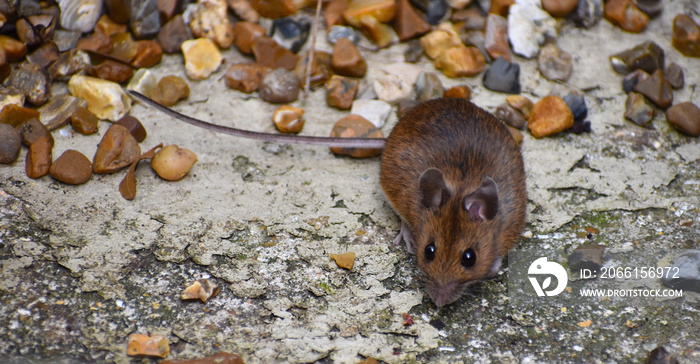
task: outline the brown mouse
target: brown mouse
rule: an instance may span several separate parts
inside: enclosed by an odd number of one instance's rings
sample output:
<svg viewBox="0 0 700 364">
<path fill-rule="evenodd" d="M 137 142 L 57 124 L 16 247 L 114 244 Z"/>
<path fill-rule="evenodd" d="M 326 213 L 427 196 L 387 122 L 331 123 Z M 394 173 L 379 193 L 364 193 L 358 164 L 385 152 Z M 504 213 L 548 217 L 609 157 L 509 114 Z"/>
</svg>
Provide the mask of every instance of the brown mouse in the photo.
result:
<svg viewBox="0 0 700 364">
<path fill-rule="evenodd" d="M 414 107 L 399 120 L 387 139 L 313 137 L 253 132 L 209 123 L 183 115 L 159 104 L 138 93 L 129 91 L 138 99 L 180 120 L 211 130 L 238 136 L 276 142 L 362 148 L 384 148 L 380 176 L 381 186 L 392 205 L 402 219 L 402 227 L 394 243 L 405 242 L 408 250 L 416 255 L 418 265 L 425 275 L 427 292 L 439 308 L 459 298 L 468 284 L 496 274 L 500 266 L 502 257 L 515 245 L 524 226 L 526 197 L 524 168 L 520 148 L 504 125 L 488 112 L 463 99 L 434 99 Z"/>
</svg>

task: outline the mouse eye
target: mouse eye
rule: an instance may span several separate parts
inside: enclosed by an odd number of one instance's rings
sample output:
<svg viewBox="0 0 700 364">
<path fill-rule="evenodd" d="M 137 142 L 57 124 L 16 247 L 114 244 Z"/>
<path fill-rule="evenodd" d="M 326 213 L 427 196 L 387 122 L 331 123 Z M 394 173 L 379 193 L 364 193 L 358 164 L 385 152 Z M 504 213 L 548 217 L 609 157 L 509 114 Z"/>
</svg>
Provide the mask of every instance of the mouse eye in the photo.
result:
<svg viewBox="0 0 700 364">
<path fill-rule="evenodd" d="M 435 257 L 436 251 L 437 249 L 434 241 L 433 241 L 425 247 L 424 255 L 426 260 L 429 262 L 433 261 Z"/>
<path fill-rule="evenodd" d="M 470 248 L 466 250 L 463 254 L 461 258 L 461 265 L 465 268 L 470 268 L 475 265 L 477 259 L 476 254 L 474 250 Z"/>
</svg>

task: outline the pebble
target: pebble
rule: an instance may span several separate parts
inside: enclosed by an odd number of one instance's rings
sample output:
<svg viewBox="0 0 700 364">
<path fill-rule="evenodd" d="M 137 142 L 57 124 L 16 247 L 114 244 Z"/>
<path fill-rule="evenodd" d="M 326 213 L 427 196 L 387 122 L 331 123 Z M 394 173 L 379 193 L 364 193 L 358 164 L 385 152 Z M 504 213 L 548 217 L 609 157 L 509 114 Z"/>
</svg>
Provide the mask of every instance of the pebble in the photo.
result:
<svg viewBox="0 0 700 364">
<path fill-rule="evenodd" d="M 158 0 L 132 0 L 131 3 L 130 30 L 137 39 L 151 39 L 155 37 L 161 28 L 160 13 L 158 10 L 157 4 Z"/>
<path fill-rule="evenodd" d="M 355 27 L 362 27 L 362 17 L 371 17 L 382 23 L 390 22 L 394 18 L 396 11 L 396 5 L 394 0 L 355 0 L 349 2 L 348 5 L 342 14 L 346 22 Z"/>
<path fill-rule="evenodd" d="M 591 28 L 598 23 L 603 16 L 603 9 L 602 0 L 579 0 L 578 5 L 573 15 L 573 20 L 578 27 L 583 27 L 587 29 Z"/>
<path fill-rule="evenodd" d="M 131 100 L 126 94 L 119 84 L 109 81 L 82 75 L 73 75 L 68 83 L 69 92 L 75 97 L 81 98 L 87 101 L 88 109 L 98 116 L 99 119 L 105 119 L 115 121 L 119 119 L 131 109 Z"/>
<path fill-rule="evenodd" d="M 583 244 L 574 249 L 567 259 L 569 271 L 576 276 L 580 274 L 581 271 L 585 269 L 597 273 L 600 271 L 603 263 L 603 253 L 605 249 L 605 245 L 593 244 Z"/>
<path fill-rule="evenodd" d="M 553 16 L 556 17 L 565 17 L 571 13 L 577 8 L 579 0 L 542 0 L 541 4 L 543 8 Z"/>
<path fill-rule="evenodd" d="M 323 13 L 324 18 L 327 29 L 332 29 L 336 26 L 341 26 L 344 22 L 342 12 L 348 7 L 349 0 L 331 0 L 329 4 L 325 7 L 325 11 Z M 332 44 L 335 43 L 328 41 Z"/>
<path fill-rule="evenodd" d="M 655 72 L 646 80 L 638 82 L 634 89 L 634 91 L 641 93 L 650 99 L 653 103 L 662 108 L 665 108 L 671 105 L 673 101 L 673 91 L 669 82 L 665 79 L 662 68 Z"/>
<path fill-rule="evenodd" d="M 684 85 L 684 76 L 683 69 L 677 63 L 673 62 L 667 66 L 664 73 L 666 78 L 674 89 L 681 89 Z"/>
<path fill-rule="evenodd" d="M 182 50 L 185 63 L 185 68 L 187 76 L 191 79 L 196 80 L 202 80 L 207 78 L 218 69 L 222 61 L 222 57 L 220 52 L 214 42 L 207 38 L 197 38 L 199 39 L 188 40 L 182 43 Z"/>
<path fill-rule="evenodd" d="M 111 55 L 125 62 L 129 62 L 135 57 L 138 52 L 138 48 L 130 33 L 121 33 L 110 36 L 110 38 L 113 45 Z"/>
<path fill-rule="evenodd" d="M 628 95 L 625 105 L 625 110 L 624 117 L 638 125 L 644 127 L 646 127 L 653 118 L 656 112 L 654 108 L 647 102 L 645 98 L 641 93 L 631 92 Z"/>
<path fill-rule="evenodd" d="M 197 161 L 197 157 L 195 153 L 187 149 L 181 148 L 176 145 L 167 145 L 159 150 L 151 160 L 151 166 L 156 173 L 162 178 L 169 181 L 174 181 L 182 179 L 191 169 Z"/>
<path fill-rule="evenodd" d="M 503 103 L 496 108 L 494 114 L 498 119 L 503 121 L 507 125 L 514 128 L 521 129 L 526 125 L 527 121 L 525 117 L 522 113 L 512 106 L 507 103 Z"/>
<path fill-rule="evenodd" d="M 137 48 L 137 52 L 136 56 L 132 59 L 131 65 L 136 68 L 146 68 L 151 67 L 161 62 L 163 53 L 162 47 L 157 42 L 150 40 L 141 40 L 136 42 Z"/>
<path fill-rule="evenodd" d="M 663 0 L 636 0 L 636 4 L 639 9 L 646 14 L 651 18 L 653 18 L 661 14 L 663 10 Z"/>
<path fill-rule="evenodd" d="M 85 70 L 90 67 L 91 62 L 90 57 L 86 52 L 77 50 L 71 50 L 61 54 L 58 60 L 53 63 L 48 69 L 51 80 L 63 79 Z"/>
<path fill-rule="evenodd" d="M 521 92 L 520 77 L 520 66 L 516 63 L 511 63 L 500 57 L 485 71 L 483 78 L 483 84 L 487 89 L 498 92 L 517 94 Z"/>
<path fill-rule="evenodd" d="M 330 28 L 330 30 L 327 35 L 327 40 L 330 44 L 334 44 L 341 38 L 346 38 L 350 40 L 353 44 L 357 44 L 360 38 L 357 32 L 351 27 L 339 25 L 335 25 Z"/>
<path fill-rule="evenodd" d="M 605 2 L 604 7 L 604 17 L 614 25 L 618 26 L 625 31 L 636 33 L 641 32 L 646 26 L 650 18 L 636 6 L 634 0 L 610 0 Z"/>
<path fill-rule="evenodd" d="M 27 100 L 34 106 L 41 106 L 47 101 L 51 93 L 51 81 L 43 70 L 36 64 L 28 62 L 23 62 L 12 72 L 5 82 L 5 86 L 12 86 L 23 92 Z"/>
<path fill-rule="evenodd" d="M 94 157 L 92 169 L 94 173 L 113 173 L 129 165 L 139 157 L 141 153 L 140 146 L 128 129 L 123 126 L 114 123 L 107 131 L 100 142 Z"/>
<path fill-rule="evenodd" d="M 571 55 L 552 43 L 550 43 L 542 47 L 538 56 L 538 69 L 545 78 L 551 81 L 559 81 L 566 82 L 570 76 L 573 68 Z"/>
<path fill-rule="evenodd" d="M 172 54 L 181 52 L 181 46 L 184 41 L 191 39 L 191 38 L 181 15 L 176 15 L 171 19 L 162 27 L 157 36 L 157 40 L 163 51 L 168 54 Z"/>
<path fill-rule="evenodd" d="M 436 59 L 448 49 L 456 47 L 463 47 L 464 45 L 456 31 L 452 25 L 443 23 L 439 27 L 420 38 L 420 43 L 427 55 L 432 59 Z"/>
<path fill-rule="evenodd" d="M 467 85 L 457 85 L 459 86 L 454 86 L 444 91 L 443 97 L 448 98 L 461 98 L 469 100 L 471 97 L 471 88 Z"/>
<path fill-rule="evenodd" d="M 360 115 L 350 114 L 335 123 L 330 134 L 331 137 L 342 137 L 347 138 L 351 137 L 374 138 L 383 138 L 383 133 L 372 123 Z M 352 148 L 335 148 L 330 148 L 333 153 L 339 155 L 345 155 L 356 158 L 363 158 L 381 155 L 382 149 Z"/>
<path fill-rule="evenodd" d="M 443 52 L 435 62 L 435 67 L 442 70 L 445 75 L 452 78 L 469 77 L 479 74 L 484 70 L 486 63 L 484 56 L 478 48 L 472 47 L 461 46 L 450 48 Z"/>
<path fill-rule="evenodd" d="M 178 76 L 168 75 L 159 80 L 152 92 L 150 97 L 155 101 L 165 106 L 172 106 L 180 100 L 188 97 L 190 93 L 189 87 L 186 81 Z"/>
<path fill-rule="evenodd" d="M 421 72 L 424 72 L 424 68 L 413 64 L 402 62 L 393 62 L 391 63 L 386 63 L 380 67 L 381 71 L 386 73 L 395 75 L 403 79 L 407 82 L 412 85 L 416 83 Z"/>
<path fill-rule="evenodd" d="M 297 19 L 290 17 L 284 17 L 286 18 L 274 19 L 271 32 L 273 39 L 281 45 L 295 53 L 297 53 L 307 41 L 311 27 L 311 21 L 304 17 Z"/>
<path fill-rule="evenodd" d="M 120 125 L 125 127 L 139 143 L 146 139 L 147 131 L 138 119 L 132 116 L 127 114 L 121 118 L 116 122 L 116 125 Z"/>
<path fill-rule="evenodd" d="M 334 72 L 341 75 L 351 77 L 364 77 L 367 70 L 367 65 L 366 61 L 360 52 L 350 40 L 346 38 L 340 38 L 334 46 L 331 61 L 331 65 Z"/>
<path fill-rule="evenodd" d="M 52 141 L 45 137 L 41 137 L 29 145 L 29 150 L 28 150 L 25 162 L 25 172 L 28 177 L 34 179 L 42 177 L 49 173 L 52 162 Z"/>
<path fill-rule="evenodd" d="M 91 35 L 79 39 L 75 46 L 75 49 L 84 50 L 91 50 L 96 52 L 108 54 L 112 52 L 113 48 L 113 45 L 109 36 L 106 36 L 100 33 L 95 33 Z"/>
<path fill-rule="evenodd" d="M 357 99 L 353 104 L 350 113 L 354 115 L 358 115 L 369 122 L 377 128 L 381 128 L 385 123 L 391 114 L 392 108 L 390 104 L 381 100 L 377 100 Z"/>
<path fill-rule="evenodd" d="M 149 97 L 155 88 L 157 83 L 157 79 L 155 75 L 149 70 L 145 68 L 137 70 L 132 77 L 126 87 L 127 90 L 131 90 L 139 92 Z"/>
<path fill-rule="evenodd" d="M 641 69 L 650 74 L 659 69 L 664 69 L 664 65 L 665 55 L 663 50 L 659 45 L 652 41 L 647 41 L 632 48 L 611 56 L 610 59 L 613 69 L 618 73 L 626 75 L 635 70 Z"/>
<path fill-rule="evenodd" d="M 210 299 L 214 297 L 218 294 L 219 290 L 218 286 L 207 279 L 199 279 L 189 286 L 182 292 L 181 297 L 182 300 L 189 300 L 196 299 L 200 300 L 205 303 Z M 228 364 L 228 362 L 220 361 L 219 364 Z M 213 364 L 218 362 L 212 362 Z M 204 362 L 199 364 L 205 364 Z"/>
<path fill-rule="evenodd" d="M 86 135 L 94 134 L 97 130 L 99 120 L 96 115 L 84 107 L 78 107 L 73 113 L 70 118 L 72 128 L 77 132 L 81 134 Z"/>
<path fill-rule="evenodd" d="M 685 134 L 695 137 L 700 136 L 700 109 L 696 104 L 689 102 L 684 102 L 671 106 L 666 112 L 667 121 L 672 125 Z"/>
<path fill-rule="evenodd" d="M 376 78 L 372 84 L 375 93 L 378 99 L 389 104 L 396 104 L 403 100 L 415 97 L 414 96 L 413 87 L 412 83 L 408 82 L 405 78 L 394 74 L 385 74 Z"/>
<path fill-rule="evenodd" d="M 56 22 L 54 17 L 50 15 L 34 15 L 24 18 L 20 18 L 15 24 L 17 34 L 19 39 L 28 46 L 34 46 L 51 41 L 56 27 Z"/>
<path fill-rule="evenodd" d="M 0 48 L 4 49 L 7 61 L 12 62 L 18 62 L 22 60 L 26 56 L 27 52 L 27 46 L 22 42 L 18 40 L 8 36 L 4 35 L 0 35 Z"/>
<path fill-rule="evenodd" d="M 506 97 L 506 102 L 517 110 L 527 118 L 525 119 L 529 119 L 532 109 L 534 105 L 532 101 L 528 98 L 524 96 L 518 95 L 510 95 Z"/>
<path fill-rule="evenodd" d="M 240 52 L 247 55 L 252 53 L 252 48 L 255 38 L 262 36 L 265 36 L 266 32 L 263 27 L 255 23 L 248 21 L 239 21 L 234 24 L 233 29 L 233 34 L 235 34 L 234 41 L 233 43 Z"/>
<path fill-rule="evenodd" d="M 453 24 L 462 23 L 464 31 L 483 31 L 485 28 L 485 17 L 481 13 L 478 7 L 468 7 L 468 8 L 456 11 L 453 11 L 452 15 L 450 19 Z"/>
<path fill-rule="evenodd" d="M 415 94 L 417 99 L 422 102 L 432 99 L 442 97 L 445 91 L 443 86 L 437 74 L 430 72 L 421 72 L 418 77 L 414 87 Z"/>
<path fill-rule="evenodd" d="M 284 17 L 292 15 L 297 12 L 297 8 L 293 0 L 252 0 L 251 4 L 254 9 L 262 16 L 266 18 L 275 19 Z"/>
<path fill-rule="evenodd" d="M 54 139 L 50 132 L 45 125 L 40 122 L 37 118 L 33 118 L 20 125 L 17 129 L 20 134 L 23 145 L 29 146 L 34 143 L 38 139 L 43 137 L 47 138 L 52 147 L 54 144 Z"/>
<path fill-rule="evenodd" d="M 304 114 L 304 110 L 300 108 L 288 105 L 282 105 L 274 111 L 272 119 L 277 130 L 283 133 L 299 133 L 303 128 L 305 121 L 303 117 Z"/>
<path fill-rule="evenodd" d="M 252 53 L 253 53 L 257 63 L 273 69 L 279 68 L 283 68 L 287 70 L 293 70 L 296 66 L 299 60 L 299 56 L 293 53 L 289 50 L 283 47 L 271 38 L 263 36 L 259 36 L 253 40 Z"/>
<path fill-rule="evenodd" d="M 213 355 L 205 357 L 201 359 L 195 359 L 191 361 L 187 360 L 180 361 L 166 360 L 161 362 L 160 364 L 245 364 L 242 358 L 238 355 L 225 352 L 220 352 Z"/>
<path fill-rule="evenodd" d="M 350 270 L 354 267 L 354 265 L 356 254 L 353 252 L 347 252 L 342 254 L 330 254 L 330 258 L 334 260 L 338 266 L 338 267 Z"/>
<path fill-rule="evenodd" d="M 248 0 L 227 0 L 228 5 L 239 18 L 244 21 L 248 21 L 256 23 L 259 21 L 260 15 L 252 6 L 251 2 Z"/>
<path fill-rule="evenodd" d="M 411 0 L 411 3 L 423 12 L 425 15 L 427 23 L 431 25 L 437 25 L 444 18 L 448 11 L 449 7 L 448 3 L 444 0 Z"/>
<path fill-rule="evenodd" d="M 0 110 L 0 124 L 8 124 L 13 127 L 17 127 L 21 125 L 27 121 L 33 118 L 39 118 L 40 116 L 39 112 L 33 109 L 26 108 L 13 104 L 8 104 Z"/>
<path fill-rule="evenodd" d="M 678 274 L 669 274 L 664 276 L 661 280 L 664 285 L 671 288 L 691 291 L 700 293 L 700 250 L 696 249 L 687 249 L 668 266 L 673 267 L 678 267 L 679 269 Z M 676 273 L 673 269 L 671 272 Z"/>
<path fill-rule="evenodd" d="M 197 3 L 188 5 L 186 13 L 189 18 L 189 25 L 195 38 L 208 38 L 215 42 L 218 47 L 222 49 L 226 49 L 230 47 L 234 39 L 234 34 L 228 17 L 226 0 L 199 0 Z"/>
<path fill-rule="evenodd" d="M 79 31 L 83 33 L 87 33 L 92 31 L 97 21 L 102 13 L 103 0 L 83 0 L 79 1 L 69 0 L 58 0 L 58 5 L 61 10 L 60 19 L 60 24 L 62 28 L 74 31 Z"/>
<path fill-rule="evenodd" d="M 546 36 L 556 37 L 556 20 L 549 15 L 546 11 L 530 3 L 516 3 L 510 7 L 508 18 L 508 38 L 515 53 L 529 59 L 535 57 L 539 50 L 540 45 L 544 43 Z"/>
<path fill-rule="evenodd" d="M 239 64 L 234 64 L 229 67 L 225 74 L 225 81 L 227 86 L 231 88 L 242 92 L 249 93 L 257 91 L 264 76 L 271 71 L 271 69 L 256 63 L 243 63 Z"/>
<path fill-rule="evenodd" d="M 262 80 L 259 89 L 259 95 L 264 100 L 273 103 L 286 103 L 291 102 L 297 99 L 300 89 L 300 82 L 296 75 L 292 72 L 282 68 L 278 68 L 266 74 Z"/>
<path fill-rule="evenodd" d="M 131 356 L 150 356 L 164 358 L 168 356 L 170 352 L 170 349 L 167 337 L 155 334 L 154 335 L 132 334 L 129 338 L 127 349 L 127 354 Z"/>
<path fill-rule="evenodd" d="M 583 121 L 588 115 L 588 110 L 584 95 L 583 93 L 577 90 L 574 90 L 567 93 L 562 97 L 571 111 L 574 117 L 575 122 Z"/>
<path fill-rule="evenodd" d="M 85 183 L 90 180 L 92 173 L 91 163 L 88 158 L 78 151 L 69 149 L 64 152 L 61 156 L 54 161 L 49 170 L 49 175 L 53 178 L 63 183 L 76 185 Z"/>
<path fill-rule="evenodd" d="M 130 79 L 133 75 L 133 69 L 129 65 L 111 60 L 106 60 L 95 66 L 91 67 L 89 70 L 90 77 L 91 76 L 118 83 L 123 83 Z"/>
<path fill-rule="evenodd" d="M 111 19 L 120 24 L 124 24 L 128 23 L 131 16 L 131 9 L 130 4 L 131 0 L 105 0 L 104 3 L 107 9 L 107 13 Z"/>
<path fill-rule="evenodd" d="M 487 11 L 490 13 L 497 14 L 504 17 L 508 17 L 510 7 L 517 2 L 514 0 L 490 0 L 490 6 Z"/>
<path fill-rule="evenodd" d="M 625 76 L 622 81 L 622 87 L 624 92 L 627 93 L 632 92 L 637 84 L 638 83 L 647 79 L 651 76 L 648 73 L 641 69 L 638 69 L 630 73 Z"/>
<path fill-rule="evenodd" d="M 351 108 L 359 87 L 359 80 L 353 78 L 349 78 L 337 75 L 333 75 L 326 85 L 326 99 L 327 105 L 343 110 L 347 110 Z"/>
<path fill-rule="evenodd" d="M 0 123 L 0 164 L 6 164 L 13 163 L 18 158 L 21 148 L 21 137 L 19 131 L 17 130 L 11 124 Z"/>
<path fill-rule="evenodd" d="M 508 41 L 508 26 L 507 19 L 499 15 L 490 13 L 486 16 L 484 43 L 484 46 L 490 56 L 495 59 L 502 57 L 509 62 L 511 61 L 511 53 Z"/>
<path fill-rule="evenodd" d="M 0 110 L 7 105 L 11 104 L 15 105 L 20 106 L 24 105 L 25 100 L 25 96 L 21 91 L 16 88 L 11 86 L 9 86 L 0 88 Z"/>
<path fill-rule="evenodd" d="M 573 115 L 566 103 L 561 97 L 550 95 L 545 97 L 538 102 L 534 104 L 531 114 L 529 118 L 528 127 L 532 135 L 536 138 L 540 138 L 552 135 L 568 129 L 574 125 L 574 120 Z"/>
<path fill-rule="evenodd" d="M 331 54 L 327 52 L 314 50 L 313 64 L 311 69 L 310 84 L 313 87 L 324 85 L 330 79 L 333 74 L 331 63 Z M 309 58 L 309 51 L 303 53 L 294 71 L 298 78 L 304 82 L 305 82 L 306 75 Z"/>
<path fill-rule="evenodd" d="M 81 37 L 82 33 L 78 31 L 72 31 L 57 29 L 54 33 L 53 41 L 56 45 L 60 53 L 61 52 L 65 52 L 75 48 L 77 43 Z"/>
<path fill-rule="evenodd" d="M 412 40 L 407 42 L 407 46 L 404 52 L 404 58 L 405 62 L 411 63 L 415 63 L 419 62 L 422 57 L 423 53 L 423 49 L 421 45 L 419 40 Z"/>
<path fill-rule="evenodd" d="M 95 26 L 94 33 L 103 35 L 107 37 L 117 34 L 127 32 L 127 26 L 124 24 L 120 24 L 113 21 L 107 14 L 103 14 L 98 20 Z"/>
<path fill-rule="evenodd" d="M 426 33 L 431 30 L 430 24 L 421 17 L 410 4 L 408 0 L 397 0 L 396 10 L 396 14 L 393 25 L 398 37 L 401 41 L 405 41 L 415 37 Z"/>
<path fill-rule="evenodd" d="M 685 14 L 679 14 L 674 18 L 672 43 L 675 48 L 688 57 L 700 57 L 700 28 L 694 20 Z"/>
</svg>

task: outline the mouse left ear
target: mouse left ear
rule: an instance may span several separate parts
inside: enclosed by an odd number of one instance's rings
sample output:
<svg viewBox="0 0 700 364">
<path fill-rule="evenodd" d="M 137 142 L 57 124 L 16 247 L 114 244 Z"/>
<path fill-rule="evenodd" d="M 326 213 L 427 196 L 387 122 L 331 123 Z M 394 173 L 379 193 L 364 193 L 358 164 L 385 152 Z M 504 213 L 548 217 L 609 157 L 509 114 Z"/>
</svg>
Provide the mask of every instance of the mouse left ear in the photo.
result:
<svg viewBox="0 0 700 364">
<path fill-rule="evenodd" d="M 463 206 L 471 221 L 479 222 L 484 221 L 488 221 L 494 218 L 498 211 L 499 206 L 498 197 L 498 189 L 496 183 L 491 178 L 486 177 L 479 188 L 471 194 L 465 197 Z"/>
<path fill-rule="evenodd" d="M 446 203 L 451 194 L 444 180 L 442 172 L 438 169 L 434 168 L 429 168 L 422 173 L 419 180 L 419 188 L 422 195 L 422 203 L 424 207 L 430 210 L 435 211 Z"/>
</svg>

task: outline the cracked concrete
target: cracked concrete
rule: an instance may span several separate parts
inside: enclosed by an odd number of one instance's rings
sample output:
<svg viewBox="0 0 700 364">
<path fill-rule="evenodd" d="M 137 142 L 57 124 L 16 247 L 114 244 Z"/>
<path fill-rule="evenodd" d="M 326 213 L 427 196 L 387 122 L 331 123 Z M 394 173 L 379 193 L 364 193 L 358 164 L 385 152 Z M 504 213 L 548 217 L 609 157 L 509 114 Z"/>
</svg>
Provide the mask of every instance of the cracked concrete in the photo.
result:
<svg viewBox="0 0 700 364">
<path fill-rule="evenodd" d="M 186 178 L 178 182 L 163 182 L 146 165 L 138 169 L 138 192 L 135 201 L 125 201 L 117 192 L 123 173 L 95 176 L 84 186 L 67 186 L 46 177 L 33 181 L 24 174 L 24 155 L 14 165 L 0 165 L 0 353 L 15 360 L 130 362 L 125 346 L 130 333 L 160 333 L 170 338 L 172 358 L 198 358 L 222 350 L 237 352 L 248 362 L 357 362 L 370 355 L 384 362 L 573 362 L 640 362 L 656 345 L 663 345 L 683 363 L 696 362 L 700 356 L 697 294 L 672 307 L 627 307 L 623 305 L 573 305 L 555 308 L 520 307 L 508 301 L 507 268 L 495 279 L 477 283 L 460 301 L 438 311 L 424 294 L 414 260 L 403 248 L 390 244 L 400 224 L 378 186 L 379 159 L 356 160 L 334 156 L 325 148 L 295 145 L 285 146 L 216 135 L 173 120 L 137 104 L 132 110 L 149 132 L 144 149 L 162 142 L 194 150 L 200 160 Z M 566 134 L 539 140 L 526 135 L 523 145 L 528 187 L 528 225 L 520 246 L 546 254 L 569 250 L 589 240 L 583 227 L 599 229 L 593 239 L 612 250 L 626 248 L 632 256 L 650 254 L 657 260 L 700 245 L 700 142 L 670 129 L 662 115 L 655 118 L 652 129 L 643 129 L 623 119 L 625 95 L 606 57 L 651 38 L 666 51 L 666 60 L 679 63 L 685 70 L 686 86 L 674 92 L 675 100 L 699 102 L 700 60 L 683 57 L 670 45 L 671 20 L 678 12 L 700 13 L 696 3 L 686 0 L 667 3 L 663 14 L 641 34 L 627 34 L 603 21 L 590 31 L 563 25 L 557 44 L 574 56 L 574 72 L 567 85 L 585 91 L 593 134 Z M 227 89 L 221 79 L 225 66 L 205 81 L 190 81 L 191 97 L 175 107 L 190 116 L 247 129 L 275 131 L 269 119 L 275 106 Z M 295 104 L 306 109 L 305 134 L 326 135 L 334 122 L 347 113 L 326 108 L 323 89 Z M 65 128 L 56 132 L 55 156 L 74 148 L 91 157 L 108 124 L 102 122 L 98 135 L 80 136 Z M 559 86 L 540 77 L 534 60 L 515 58 L 522 68 L 522 88 L 536 101 Z M 208 277 L 221 286 L 221 293 L 207 304 L 180 301 L 179 294 L 188 282 Z M 473 101 L 492 112 L 505 96 L 484 90 L 480 77 L 456 80 L 440 76 L 446 87 L 466 82 L 474 89 Z M 380 75 L 379 65 L 402 60 L 403 44 L 375 53 L 364 51 L 371 68 L 361 88 Z M 185 73 L 179 57 L 168 57 L 153 70 L 158 76 Z M 354 251 L 358 256 L 352 272 L 337 267 L 328 254 Z M 226 65 L 244 60 L 236 51 L 225 51 Z M 414 325 L 404 326 L 403 312 L 413 315 Z M 425 60 L 419 64 L 430 72 L 435 68 Z M 55 85 L 54 94 L 65 92 L 65 85 Z M 387 135 L 395 121 L 393 115 L 384 130 Z M 577 325 L 591 319 L 589 328 Z M 330 48 L 321 38 L 319 48 Z"/>
</svg>

